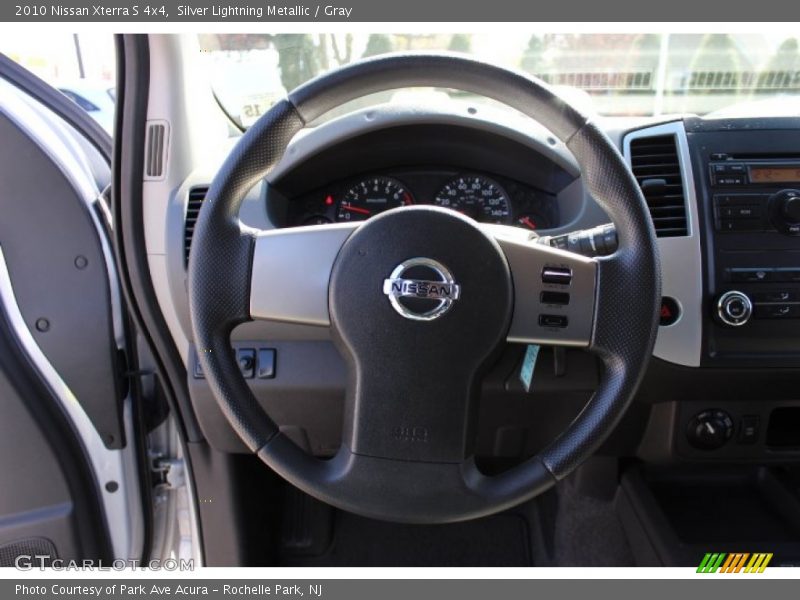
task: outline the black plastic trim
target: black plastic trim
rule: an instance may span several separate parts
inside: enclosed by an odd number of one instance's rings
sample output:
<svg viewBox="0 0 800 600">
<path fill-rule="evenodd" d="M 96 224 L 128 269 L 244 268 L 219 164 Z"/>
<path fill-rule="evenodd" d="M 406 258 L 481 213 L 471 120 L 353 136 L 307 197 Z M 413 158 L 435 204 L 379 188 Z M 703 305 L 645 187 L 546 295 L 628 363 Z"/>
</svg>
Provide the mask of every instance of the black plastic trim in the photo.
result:
<svg viewBox="0 0 800 600">
<path fill-rule="evenodd" d="M 117 38 L 118 58 L 118 88 L 117 135 L 114 148 L 112 210 L 116 227 L 114 245 L 126 300 L 133 318 L 151 350 L 156 364 L 156 373 L 164 388 L 165 395 L 188 441 L 200 441 L 202 436 L 192 409 L 186 384 L 186 370 L 160 311 L 149 273 L 146 257 L 141 200 L 142 194 L 142 178 L 144 155 L 145 126 L 149 87 L 149 48 L 146 35 L 121 35 Z"/>
<path fill-rule="evenodd" d="M 27 408 L 49 442 L 63 472 L 73 501 L 77 534 L 80 538 L 82 558 L 99 558 L 107 562 L 113 559 L 110 537 L 100 496 L 102 492 L 99 488 L 83 446 L 68 417 L 63 413 L 58 400 L 32 363 L 27 358 L 27 354 L 10 324 L 4 307 L 0 304 L 0 366 L 11 383 L 25 399 Z"/>
</svg>

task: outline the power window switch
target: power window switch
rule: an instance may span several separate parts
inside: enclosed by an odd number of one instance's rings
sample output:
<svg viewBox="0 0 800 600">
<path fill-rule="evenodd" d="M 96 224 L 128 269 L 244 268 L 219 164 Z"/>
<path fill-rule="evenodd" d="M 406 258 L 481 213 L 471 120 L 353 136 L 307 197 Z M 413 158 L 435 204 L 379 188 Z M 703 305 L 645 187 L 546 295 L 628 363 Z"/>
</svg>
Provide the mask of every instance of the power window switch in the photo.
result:
<svg viewBox="0 0 800 600">
<path fill-rule="evenodd" d="M 757 442 L 759 435 L 759 431 L 760 417 L 757 415 L 745 415 L 741 418 L 738 438 L 738 442 L 742 444 L 753 444 Z"/>
<path fill-rule="evenodd" d="M 247 379 L 253 378 L 255 373 L 255 362 L 256 354 L 254 349 L 237 349 L 237 360 L 242 376 Z"/>
<path fill-rule="evenodd" d="M 264 348 L 258 350 L 258 357 L 256 377 L 259 379 L 271 379 L 275 377 L 276 371 L 276 349 L 262 349 Z"/>
</svg>

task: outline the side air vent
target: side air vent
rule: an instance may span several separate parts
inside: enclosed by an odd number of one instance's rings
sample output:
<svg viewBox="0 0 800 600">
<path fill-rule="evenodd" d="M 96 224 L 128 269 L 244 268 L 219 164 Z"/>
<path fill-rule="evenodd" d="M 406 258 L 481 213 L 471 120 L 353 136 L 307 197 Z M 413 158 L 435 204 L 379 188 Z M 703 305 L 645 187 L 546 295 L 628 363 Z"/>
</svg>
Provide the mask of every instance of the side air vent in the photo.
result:
<svg viewBox="0 0 800 600">
<path fill-rule="evenodd" d="M 185 221 L 184 236 L 184 260 L 185 266 L 188 266 L 188 262 L 192 238 L 195 226 L 202 204 L 208 191 L 208 187 L 196 187 L 189 191 Z"/>
<path fill-rule="evenodd" d="M 684 193 L 683 181 L 675 135 L 664 135 L 652 137 L 642 137 L 631 140 L 630 155 L 632 171 L 640 186 L 650 211 L 657 237 L 679 237 L 688 235 L 686 205 Z"/>
<path fill-rule="evenodd" d="M 145 144 L 146 151 L 145 160 L 145 180 L 158 180 L 164 177 L 166 162 L 168 131 L 167 123 L 163 121 L 148 122 Z"/>
</svg>

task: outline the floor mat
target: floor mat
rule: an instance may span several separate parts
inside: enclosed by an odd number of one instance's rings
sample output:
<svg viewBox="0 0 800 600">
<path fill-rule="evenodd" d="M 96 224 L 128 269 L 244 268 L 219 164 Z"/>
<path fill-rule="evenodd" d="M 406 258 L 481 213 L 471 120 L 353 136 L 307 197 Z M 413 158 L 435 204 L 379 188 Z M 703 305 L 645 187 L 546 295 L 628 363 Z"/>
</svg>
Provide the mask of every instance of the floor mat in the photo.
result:
<svg viewBox="0 0 800 600">
<path fill-rule="evenodd" d="M 401 567 L 422 566 L 531 566 L 531 554 L 528 524 L 524 516 L 514 513 L 506 513 L 468 522 L 442 525 L 407 525 L 371 520 L 340 511 L 334 511 L 332 538 L 326 552 L 317 556 L 300 556 L 284 551 L 281 561 L 284 566 L 362 566 L 366 567 L 391 566 Z"/>
</svg>

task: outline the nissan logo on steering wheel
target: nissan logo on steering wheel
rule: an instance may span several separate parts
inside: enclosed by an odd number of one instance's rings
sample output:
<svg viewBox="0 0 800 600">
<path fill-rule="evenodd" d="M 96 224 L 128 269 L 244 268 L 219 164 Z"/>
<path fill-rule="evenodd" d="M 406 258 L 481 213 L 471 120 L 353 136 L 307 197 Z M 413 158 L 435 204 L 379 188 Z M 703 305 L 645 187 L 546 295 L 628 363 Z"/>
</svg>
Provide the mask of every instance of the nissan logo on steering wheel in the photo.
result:
<svg viewBox="0 0 800 600">
<path fill-rule="evenodd" d="M 400 315 L 408 319 L 420 321 L 430 321 L 440 317 L 450 310 L 454 301 L 460 297 L 461 290 L 448 269 L 444 265 L 432 259 L 419 257 L 407 260 L 397 266 L 383 283 L 383 293 L 387 295 L 392 306 Z"/>
</svg>

